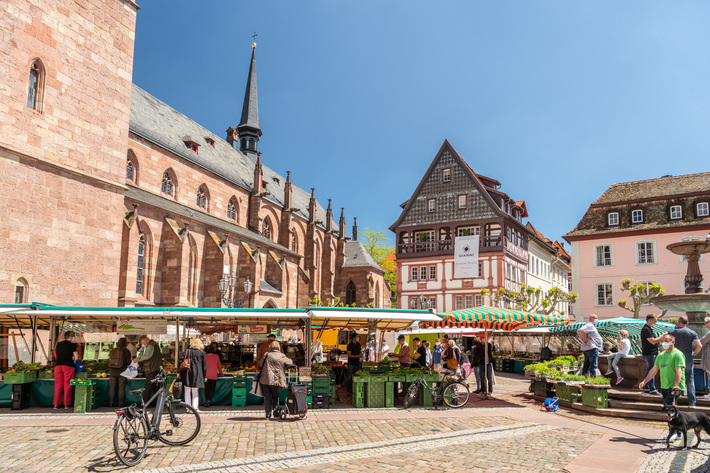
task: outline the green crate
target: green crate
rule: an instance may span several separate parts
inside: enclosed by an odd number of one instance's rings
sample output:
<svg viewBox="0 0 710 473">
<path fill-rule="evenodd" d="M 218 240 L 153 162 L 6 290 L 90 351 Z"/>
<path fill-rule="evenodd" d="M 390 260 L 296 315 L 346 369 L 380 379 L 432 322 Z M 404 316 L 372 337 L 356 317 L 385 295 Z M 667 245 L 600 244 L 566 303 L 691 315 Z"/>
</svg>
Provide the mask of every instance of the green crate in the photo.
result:
<svg viewBox="0 0 710 473">
<path fill-rule="evenodd" d="M 369 376 L 353 376 L 352 381 L 355 384 L 363 383 L 367 383 L 371 380 Z M 314 388 L 317 386 L 314 382 Z"/>
<path fill-rule="evenodd" d="M 88 386 L 94 384 L 94 381 L 90 379 L 74 379 L 70 380 L 70 385 L 75 386 Z"/>
<path fill-rule="evenodd" d="M 388 381 L 393 382 L 405 382 L 406 380 L 406 376 L 404 375 L 389 375 L 388 377 Z"/>
<path fill-rule="evenodd" d="M 365 389 L 366 383 L 354 383 L 353 386 L 353 397 L 359 396 L 360 397 L 364 398 L 365 393 Z"/>
<path fill-rule="evenodd" d="M 74 413 L 86 413 L 97 407 L 97 402 L 99 397 L 99 385 L 89 384 L 87 385 L 78 385 L 75 387 L 74 404 Z"/>
<path fill-rule="evenodd" d="M 559 399 L 568 402 L 578 402 L 580 393 L 579 392 L 579 386 L 575 385 L 569 385 L 558 383 L 556 386 L 556 394 Z"/>
<path fill-rule="evenodd" d="M 501 358 L 495 358 L 493 364 L 496 371 L 501 372 L 503 371 L 503 359 Z"/>
<path fill-rule="evenodd" d="M 585 406 L 597 408 L 608 408 L 608 393 L 607 389 L 603 389 L 589 388 L 583 386 L 581 388 L 582 400 L 582 404 Z"/>
<path fill-rule="evenodd" d="M 386 383 L 385 384 L 385 407 L 394 407 L 394 382 L 388 382 Z"/>
<path fill-rule="evenodd" d="M 330 387 L 326 388 L 315 388 L 311 391 L 313 396 L 317 396 L 321 395 L 330 396 L 331 392 L 331 391 Z"/>
<path fill-rule="evenodd" d="M 425 388 L 421 386 L 418 390 L 418 404 L 423 407 L 432 407 L 433 405 L 432 392 Z"/>
<path fill-rule="evenodd" d="M 3 380 L 5 384 L 24 384 L 34 382 L 37 378 L 37 371 L 31 371 L 30 372 L 12 373 L 5 373 Z"/>
<path fill-rule="evenodd" d="M 380 408 L 385 406 L 385 382 L 374 382 L 370 381 L 372 382 L 367 383 L 366 392 L 366 403 L 367 407 L 372 408 Z"/>
<path fill-rule="evenodd" d="M 432 385 L 432 383 L 436 383 L 439 382 L 439 374 L 435 372 L 431 374 L 424 374 L 421 378 L 429 384 Z"/>
<path fill-rule="evenodd" d="M 85 371 L 83 372 L 75 372 L 74 377 L 74 379 L 88 379 L 89 377 L 89 373 Z"/>
<path fill-rule="evenodd" d="M 247 392 L 246 388 L 233 388 L 232 391 L 232 395 L 234 396 L 241 397 L 245 397 L 247 396 Z"/>
<path fill-rule="evenodd" d="M 246 397 L 233 397 L 232 400 L 232 407 L 246 407 Z"/>
<path fill-rule="evenodd" d="M 331 383 L 331 377 L 329 376 L 321 376 L 315 375 L 313 376 L 312 377 L 312 382 L 313 388 L 323 387 L 325 386 L 329 387 Z"/>
<path fill-rule="evenodd" d="M 233 375 L 232 377 L 232 381 L 235 382 L 246 382 L 247 377 L 245 376 L 247 375 Z"/>
<path fill-rule="evenodd" d="M 41 371 L 38 374 L 38 378 L 36 379 L 54 379 L 54 374 L 49 372 Z"/>
<path fill-rule="evenodd" d="M 408 374 L 407 373 L 405 382 L 414 382 L 417 380 L 418 376 L 417 374 Z"/>
<path fill-rule="evenodd" d="M 523 374 L 528 363 L 526 361 L 522 360 L 514 360 L 513 367 L 513 372 L 519 374 Z"/>
</svg>

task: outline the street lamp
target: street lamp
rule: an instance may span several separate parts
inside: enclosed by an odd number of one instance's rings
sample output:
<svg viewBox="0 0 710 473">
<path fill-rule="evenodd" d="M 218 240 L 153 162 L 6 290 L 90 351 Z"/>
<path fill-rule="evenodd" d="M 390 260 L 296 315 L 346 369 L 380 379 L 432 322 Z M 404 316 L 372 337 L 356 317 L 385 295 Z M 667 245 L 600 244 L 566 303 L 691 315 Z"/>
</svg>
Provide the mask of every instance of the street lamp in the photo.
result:
<svg viewBox="0 0 710 473">
<path fill-rule="evenodd" d="M 236 275 L 232 274 L 228 274 L 219 280 L 218 285 L 220 295 L 225 305 L 230 308 L 242 306 L 247 299 L 236 299 L 238 279 Z M 243 285 L 245 296 L 251 297 L 251 291 L 253 287 L 253 283 L 247 278 Z"/>
<path fill-rule="evenodd" d="M 419 299 L 419 303 L 420 309 L 424 310 L 427 309 L 427 301 L 426 297 L 422 294 L 418 297 L 420 298 L 414 297 L 413 296 L 410 300 L 410 307 L 413 311 L 417 309 L 417 299 Z"/>
</svg>

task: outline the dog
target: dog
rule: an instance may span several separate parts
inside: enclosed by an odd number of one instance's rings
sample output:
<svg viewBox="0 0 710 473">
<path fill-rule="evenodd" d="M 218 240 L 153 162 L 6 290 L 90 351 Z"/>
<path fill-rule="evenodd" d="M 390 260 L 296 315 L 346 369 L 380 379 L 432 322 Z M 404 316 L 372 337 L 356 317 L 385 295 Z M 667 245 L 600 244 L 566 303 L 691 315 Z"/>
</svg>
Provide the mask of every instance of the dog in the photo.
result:
<svg viewBox="0 0 710 473">
<path fill-rule="evenodd" d="M 696 443 L 690 448 L 697 448 L 701 440 L 700 434 L 703 429 L 710 436 L 710 417 L 704 413 L 700 412 L 687 412 L 679 411 L 675 406 L 667 405 L 662 408 L 662 412 L 666 415 L 669 429 L 669 433 L 666 440 L 667 448 L 670 448 L 670 439 L 675 435 L 683 434 L 683 448 L 687 448 L 687 436 L 688 430 L 693 429 L 696 437 Z"/>
</svg>

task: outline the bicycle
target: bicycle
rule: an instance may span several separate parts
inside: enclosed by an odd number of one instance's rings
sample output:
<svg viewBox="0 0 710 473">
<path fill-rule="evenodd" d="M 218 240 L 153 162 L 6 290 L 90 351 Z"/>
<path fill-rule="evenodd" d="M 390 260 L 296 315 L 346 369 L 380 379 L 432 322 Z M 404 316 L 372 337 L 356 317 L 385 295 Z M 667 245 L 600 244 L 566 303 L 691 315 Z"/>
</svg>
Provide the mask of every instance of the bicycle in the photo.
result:
<svg viewBox="0 0 710 473">
<path fill-rule="evenodd" d="M 441 400 L 448 406 L 452 408 L 459 408 L 467 404 L 470 396 L 470 391 L 468 385 L 460 380 L 440 382 L 438 387 L 430 387 L 422 377 L 425 369 L 421 369 L 416 380 L 410 385 L 405 396 L 404 407 L 409 408 L 413 403 L 416 398 L 420 386 L 431 392 L 433 403 L 436 410 Z M 456 374 L 452 371 L 444 370 L 443 373 L 446 377 Z M 433 371 L 429 368 L 429 375 Z"/>
<path fill-rule="evenodd" d="M 113 438 L 114 450 L 119 460 L 127 466 L 134 466 L 141 462 L 146 453 L 148 440 L 158 440 L 166 445 L 175 446 L 185 445 L 196 438 L 201 428 L 201 419 L 196 410 L 190 405 L 174 399 L 172 394 L 168 394 L 165 388 L 165 373 L 161 367 L 159 374 L 152 382 L 160 388 L 146 403 L 143 398 L 144 388 L 130 391 L 131 394 L 140 396 L 141 402 L 140 408 L 135 404 L 122 409 L 116 410 L 117 418 L 113 428 Z M 155 406 L 149 421 L 147 408 L 155 401 Z M 161 424 L 166 424 L 168 428 L 161 431 Z"/>
</svg>

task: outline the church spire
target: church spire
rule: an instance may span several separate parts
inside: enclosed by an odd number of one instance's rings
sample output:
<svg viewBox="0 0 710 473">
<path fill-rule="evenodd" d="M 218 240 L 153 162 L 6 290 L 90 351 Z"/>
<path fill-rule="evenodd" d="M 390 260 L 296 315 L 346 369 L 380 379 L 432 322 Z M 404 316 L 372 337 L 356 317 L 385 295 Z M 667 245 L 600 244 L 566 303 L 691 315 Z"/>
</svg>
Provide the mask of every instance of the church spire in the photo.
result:
<svg viewBox="0 0 710 473">
<path fill-rule="evenodd" d="M 252 43 L 253 48 L 247 83 L 242 112 L 241 119 L 239 124 L 236 129 L 239 135 L 240 144 L 239 149 L 246 154 L 255 154 L 257 151 L 257 144 L 262 133 L 259 126 L 258 107 L 257 85 L 256 72 L 255 53 L 256 43 Z"/>
</svg>

